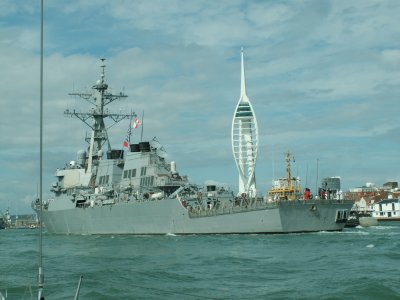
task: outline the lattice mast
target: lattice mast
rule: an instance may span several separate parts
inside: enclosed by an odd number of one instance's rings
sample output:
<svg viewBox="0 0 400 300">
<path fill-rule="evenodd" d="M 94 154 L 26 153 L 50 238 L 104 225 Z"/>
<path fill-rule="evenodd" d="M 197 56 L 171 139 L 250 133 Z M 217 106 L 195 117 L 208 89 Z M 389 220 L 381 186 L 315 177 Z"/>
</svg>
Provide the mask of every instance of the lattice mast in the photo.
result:
<svg viewBox="0 0 400 300">
<path fill-rule="evenodd" d="M 102 69 L 101 76 L 92 87 L 95 93 L 68 93 L 72 96 L 77 96 L 91 103 L 94 107 L 88 112 L 77 112 L 75 109 L 71 112 L 68 108 L 63 114 L 78 118 L 90 128 L 92 132 L 91 137 L 86 137 L 86 141 L 90 143 L 90 152 L 93 159 L 98 158 L 99 152 L 103 147 L 103 146 L 107 141 L 107 146 L 108 150 L 111 150 L 111 146 L 108 135 L 107 130 L 122 120 L 136 116 L 136 114 L 132 112 L 130 114 L 114 113 L 110 113 L 105 107 L 113 101 L 128 97 L 122 92 L 116 95 L 112 94 L 108 89 L 108 85 L 105 81 L 105 65 L 104 63 L 105 59 L 101 59 L 102 63 L 101 67 Z M 105 122 L 105 118 L 110 118 L 113 122 L 110 126 L 106 127 Z M 89 121 L 91 118 L 92 122 Z"/>
<path fill-rule="evenodd" d="M 256 197 L 256 188 L 255 171 L 258 148 L 258 127 L 256 117 L 252 106 L 246 92 L 244 64 L 244 58 L 243 47 L 241 53 L 241 88 L 240 97 L 234 113 L 232 124 L 232 131 L 231 135 L 232 141 L 232 149 L 239 175 L 239 193 L 241 194 L 245 193 L 251 197 Z"/>
</svg>

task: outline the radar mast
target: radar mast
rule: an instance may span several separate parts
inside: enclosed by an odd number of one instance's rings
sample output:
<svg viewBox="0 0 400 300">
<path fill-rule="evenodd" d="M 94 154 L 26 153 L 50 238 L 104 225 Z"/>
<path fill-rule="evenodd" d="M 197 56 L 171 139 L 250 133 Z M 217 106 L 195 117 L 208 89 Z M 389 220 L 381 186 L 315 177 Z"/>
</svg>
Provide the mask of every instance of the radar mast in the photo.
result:
<svg viewBox="0 0 400 300">
<path fill-rule="evenodd" d="M 111 127 L 122 120 L 136 116 L 134 112 L 129 113 L 131 114 L 113 113 L 109 112 L 105 107 L 114 101 L 128 97 L 122 92 L 115 94 L 109 93 L 108 85 L 105 80 L 105 59 L 102 58 L 101 72 L 100 77 L 92 87 L 94 91 L 93 93 L 68 93 L 72 96 L 77 96 L 93 105 L 89 112 L 77 112 L 75 109 L 72 111 L 68 109 L 63 113 L 69 116 L 78 118 L 90 128 L 92 132 L 91 137 L 86 137 L 86 141 L 90 144 L 90 152 L 93 156 L 88 158 L 94 161 L 100 159 L 99 152 L 103 147 L 106 142 L 107 144 L 107 150 L 111 150 L 111 146 L 107 131 Z M 106 117 L 114 121 L 110 126 L 106 127 L 105 122 Z"/>
</svg>

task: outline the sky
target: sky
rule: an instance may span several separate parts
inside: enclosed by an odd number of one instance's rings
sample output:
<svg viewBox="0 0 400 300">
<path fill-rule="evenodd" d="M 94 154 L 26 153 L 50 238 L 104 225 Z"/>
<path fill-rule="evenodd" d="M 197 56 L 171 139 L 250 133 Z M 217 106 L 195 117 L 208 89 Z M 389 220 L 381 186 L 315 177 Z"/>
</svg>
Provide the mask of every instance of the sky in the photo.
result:
<svg viewBox="0 0 400 300">
<path fill-rule="evenodd" d="M 307 186 L 314 190 L 322 177 L 340 176 L 343 191 L 371 182 L 379 186 L 388 181 L 400 181 L 400 121 L 400 20 L 400 1 L 321 0 L 291 1 L 249 1 L 233 0 L 207 1 L 163 0 L 141 1 L 70 0 L 66 1 L 45 1 L 44 20 L 44 136 L 43 199 L 51 197 L 50 184 L 55 181 L 54 172 L 76 158 L 77 151 L 88 147 L 83 138 L 88 130 L 80 120 L 64 116 L 65 109 L 89 110 L 88 103 L 67 94 L 73 92 L 89 92 L 100 75 L 100 58 L 106 58 L 106 81 L 115 93 L 124 92 L 130 97 L 110 104 L 109 110 L 115 112 L 144 114 L 143 127 L 144 139 L 157 138 L 167 151 L 169 161 L 175 161 L 179 172 L 188 176 L 192 182 L 200 185 L 213 182 L 238 191 L 238 175 L 231 147 L 231 129 L 233 114 L 240 95 L 240 49 L 244 48 L 247 93 L 256 115 L 259 131 L 259 145 L 256 169 L 257 191 L 264 196 L 274 179 L 285 176 L 284 152 L 290 151 L 293 155 L 292 174 L 301 178 L 303 187 Z M 39 187 L 39 148 L 40 0 L 1 0 L 0 8 L 0 212 L 9 208 L 12 214 L 34 213 L 29 204 L 37 195 Z M 129 122 L 124 120 L 110 129 L 111 143 L 120 150 Z M 140 130 L 133 130 L 132 140 L 140 140 Z"/>
</svg>

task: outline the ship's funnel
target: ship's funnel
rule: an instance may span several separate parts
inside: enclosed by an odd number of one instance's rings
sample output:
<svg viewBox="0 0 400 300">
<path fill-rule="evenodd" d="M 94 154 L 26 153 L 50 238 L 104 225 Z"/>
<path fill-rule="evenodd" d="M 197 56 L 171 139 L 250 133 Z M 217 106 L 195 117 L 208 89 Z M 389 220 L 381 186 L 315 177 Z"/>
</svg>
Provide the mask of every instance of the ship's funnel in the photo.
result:
<svg viewBox="0 0 400 300">
<path fill-rule="evenodd" d="M 140 152 L 140 149 L 139 144 L 130 144 L 130 151 L 133 152 Z"/>
<path fill-rule="evenodd" d="M 112 149 L 112 150 L 107 151 L 107 159 L 122 159 L 123 157 L 123 150 Z"/>
<path fill-rule="evenodd" d="M 150 152 L 150 143 L 148 142 L 140 142 L 139 145 L 140 151 L 143 152 Z"/>
</svg>

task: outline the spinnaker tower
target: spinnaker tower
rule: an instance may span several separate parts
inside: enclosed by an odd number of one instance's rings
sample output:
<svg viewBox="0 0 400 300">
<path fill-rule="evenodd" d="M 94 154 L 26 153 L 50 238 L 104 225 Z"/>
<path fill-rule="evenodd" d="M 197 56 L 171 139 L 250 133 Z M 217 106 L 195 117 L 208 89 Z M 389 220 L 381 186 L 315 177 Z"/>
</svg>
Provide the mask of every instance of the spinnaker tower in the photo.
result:
<svg viewBox="0 0 400 300">
<path fill-rule="evenodd" d="M 240 97 L 233 116 L 231 137 L 232 141 L 232 149 L 239 175 L 239 194 L 245 194 L 251 197 L 256 197 L 256 190 L 255 169 L 258 150 L 258 127 L 256 117 L 250 101 L 246 93 L 245 75 L 244 66 L 244 58 L 243 47 L 241 53 L 241 88 Z"/>
</svg>

